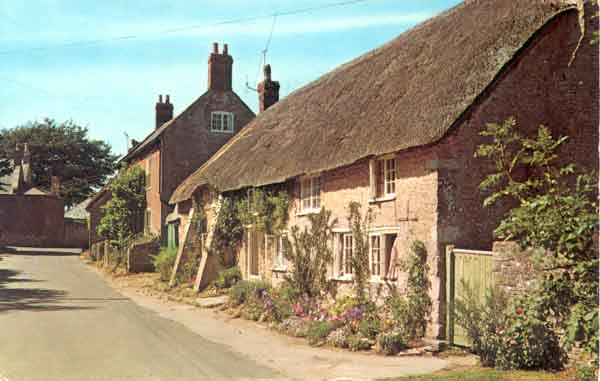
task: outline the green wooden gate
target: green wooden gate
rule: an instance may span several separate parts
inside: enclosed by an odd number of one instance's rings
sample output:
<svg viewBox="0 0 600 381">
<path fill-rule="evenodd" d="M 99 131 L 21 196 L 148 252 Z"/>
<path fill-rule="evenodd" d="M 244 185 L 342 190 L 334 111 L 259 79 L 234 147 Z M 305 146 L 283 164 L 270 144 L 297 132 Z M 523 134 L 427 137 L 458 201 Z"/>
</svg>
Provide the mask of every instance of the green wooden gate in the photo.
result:
<svg viewBox="0 0 600 381">
<path fill-rule="evenodd" d="M 464 346 L 469 346 L 470 343 L 466 334 L 465 330 L 456 323 L 455 314 L 456 301 L 464 298 L 469 288 L 482 303 L 485 301 L 486 293 L 493 285 L 492 258 L 492 252 L 487 251 L 465 250 L 448 247 L 446 255 L 446 271 L 447 323 L 447 339 L 452 344 Z"/>
</svg>

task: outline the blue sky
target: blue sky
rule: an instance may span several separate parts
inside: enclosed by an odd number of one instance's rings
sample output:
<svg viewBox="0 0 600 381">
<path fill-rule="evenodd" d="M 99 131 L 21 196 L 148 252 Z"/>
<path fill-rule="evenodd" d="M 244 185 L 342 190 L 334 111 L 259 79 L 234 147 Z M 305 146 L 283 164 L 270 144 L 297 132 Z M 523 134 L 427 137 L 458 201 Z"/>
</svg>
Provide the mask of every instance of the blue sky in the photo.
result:
<svg viewBox="0 0 600 381">
<path fill-rule="evenodd" d="M 246 78 L 252 86 L 257 83 L 261 54 L 275 21 L 267 58 L 273 69 L 273 78 L 281 82 L 281 96 L 285 96 L 336 67 L 388 41 L 407 29 L 456 4 L 460 0 L 371 0 L 291 15 L 214 26 L 218 22 L 330 5 L 344 0 L 248 0 L 160 1 L 156 0 L 116 1 L 4 0 L 0 5 L 0 128 L 9 128 L 29 121 L 49 117 L 60 121 L 70 119 L 89 128 L 91 136 L 109 141 L 115 152 L 122 154 L 126 148 L 125 131 L 131 138 L 142 139 L 154 128 L 154 105 L 158 94 L 170 94 L 177 114 L 206 90 L 207 59 L 213 42 L 228 43 L 234 60 L 234 89 L 256 112 L 257 94 L 245 88 Z"/>
</svg>

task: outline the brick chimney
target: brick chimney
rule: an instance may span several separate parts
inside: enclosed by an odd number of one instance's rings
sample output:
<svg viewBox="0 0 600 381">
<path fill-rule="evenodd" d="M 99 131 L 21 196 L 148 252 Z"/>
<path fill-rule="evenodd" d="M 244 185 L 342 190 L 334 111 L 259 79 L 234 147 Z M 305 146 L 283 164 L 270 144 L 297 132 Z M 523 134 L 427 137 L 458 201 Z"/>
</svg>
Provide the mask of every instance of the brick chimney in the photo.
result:
<svg viewBox="0 0 600 381">
<path fill-rule="evenodd" d="M 155 107 L 156 113 L 156 124 L 155 128 L 159 128 L 163 124 L 167 122 L 173 118 L 173 106 L 170 102 L 170 96 L 166 95 L 165 103 L 163 100 L 162 95 L 159 95 L 158 100 Z"/>
<path fill-rule="evenodd" d="M 219 53 L 218 43 L 213 43 L 213 49 L 208 60 L 208 90 L 219 90 L 223 91 L 232 90 L 232 72 L 233 58 L 228 53 L 228 45 L 224 43 L 222 53 Z"/>
<path fill-rule="evenodd" d="M 51 180 L 50 193 L 51 194 L 58 197 L 60 196 L 60 178 L 57 176 L 51 176 Z"/>
<path fill-rule="evenodd" d="M 264 111 L 274 104 L 278 102 L 279 98 L 279 93 L 280 85 L 278 81 L 272 81 L 271 76 L 271 66 L 268 64 L 264 66 L 264 80 L 258 84 L 259 106 L 260 112 Z"/>
</svg>

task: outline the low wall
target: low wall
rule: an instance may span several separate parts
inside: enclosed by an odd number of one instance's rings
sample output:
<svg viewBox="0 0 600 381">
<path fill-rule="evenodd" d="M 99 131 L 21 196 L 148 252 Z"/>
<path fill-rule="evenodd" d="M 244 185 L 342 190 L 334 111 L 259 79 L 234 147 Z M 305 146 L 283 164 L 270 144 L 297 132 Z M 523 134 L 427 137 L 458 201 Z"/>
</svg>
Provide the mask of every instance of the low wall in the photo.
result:
<svg viewBox="0 0 600 381">
<path fill-rule="evenodd" d="M 152 257 L 158 254 L 160 249 L 160 239 L 154 239 L 150 241 L 142 243 L 136 243 L 132 244 L 128 251 L 127 260 L 127 271 L 135 273 L 138 272 L 150 272 L 154 271 L 154 266 L 152 261 Z"/>
<path fill-rule="evenodd" d="M 64 227 L 64 204 L 63 200 L 54 196 L 34 195 L 12 195 L 0 194 L 0 245 L 7 245 L 37 247 L 63 247 Z"/>
<path fill-rule="evenodd" d="M 495 286 L 503 290 L 510 295 L 524 294 L 532 286 L 539 273 L 539 269 L 536 268 L 531 258 L 533 254 L 531 249 L 522 250 L 516 242 L 508 241 L 498 241 L 493 243 L 492 268 L 492 274 Z"/>
<path fill-rule="evenodd" d="M 89 239 L 89 231 L 88 227 L 87 220 L 64 218 L 64 246 L 69 247 L 73 247 L 85 249 L 88 248 Z"/>
</svg>

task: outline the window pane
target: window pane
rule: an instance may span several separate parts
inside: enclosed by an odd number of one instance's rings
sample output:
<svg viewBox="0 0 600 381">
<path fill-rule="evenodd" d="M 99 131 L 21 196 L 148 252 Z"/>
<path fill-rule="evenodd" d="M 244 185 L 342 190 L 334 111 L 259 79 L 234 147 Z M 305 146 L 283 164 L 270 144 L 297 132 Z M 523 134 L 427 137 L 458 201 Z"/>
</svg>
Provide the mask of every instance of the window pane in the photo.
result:
<svg viewBox="0 0 600 381">
<path fill-rule="evenodd" d="M 311 188 L 310 179 L 306 179 L 301 181 L 301 192 L 302 208 L 303 210 L 310 209 L 311 207 L 311 203 L 310 192 Z"/>
<path fill-rule="evenodd" d="M 312 207 L 316 209 L 320 208 L 320 177 L 314 177 L 316 178 L 312 178 L 312 191 L 313 203 Z"/>
<path fill-rule="evenodd" d="M 395 193 L 395 186 L 396 172 L 395 159 L 390 159 L 385 161 L 386 168 L 385 173 L 386 178 L 385 180 L 386 194 L 391 194 Z"/>
<path fill-rule="evenodd" d="M 344 238 L 344 259 L 345 273 L 350 274 L 354 273 L 353 272 L 352 264 L 353 248 L 353 239 L 352 235 L 345 235 Z"/>
<path fill-rule="evenodd" d="M 383 196 L 384 192 L 384 186 L 385 174 L 384 161 L 382 160 L 377 160 L 376 163 L 376 197 L 380 197 Z"/>
</svg>

